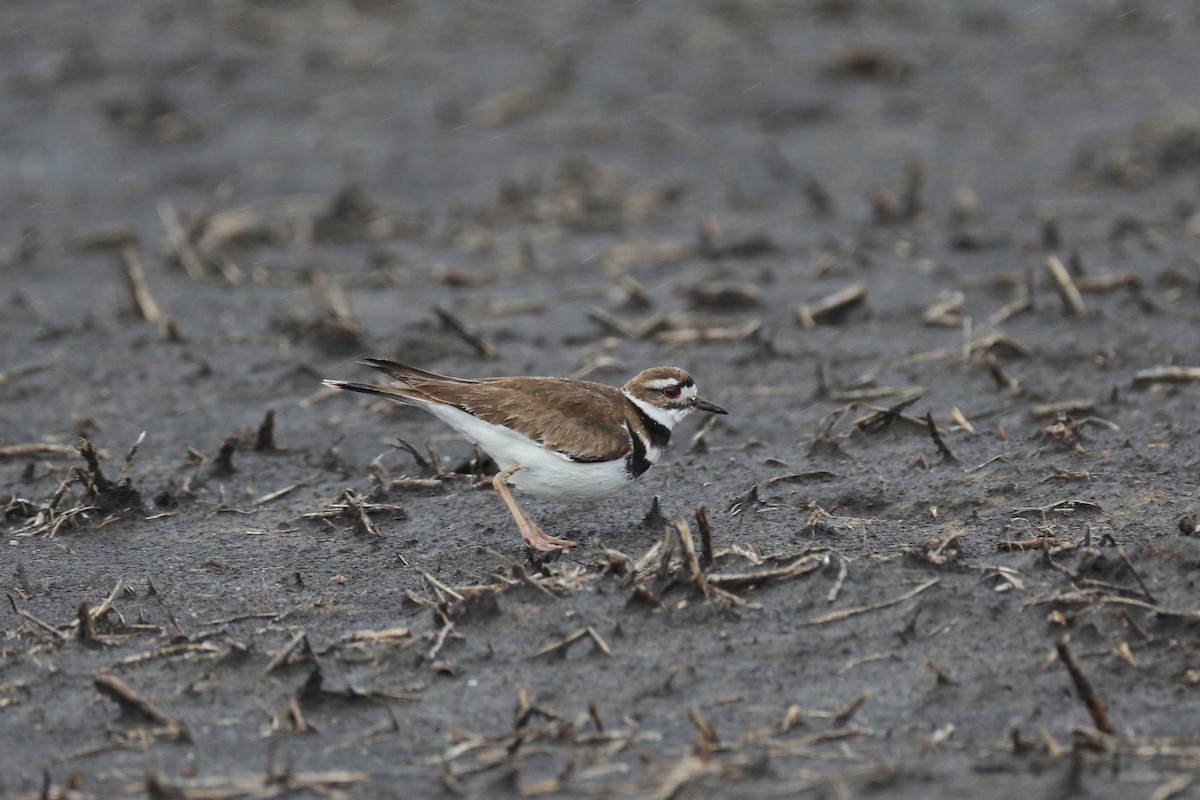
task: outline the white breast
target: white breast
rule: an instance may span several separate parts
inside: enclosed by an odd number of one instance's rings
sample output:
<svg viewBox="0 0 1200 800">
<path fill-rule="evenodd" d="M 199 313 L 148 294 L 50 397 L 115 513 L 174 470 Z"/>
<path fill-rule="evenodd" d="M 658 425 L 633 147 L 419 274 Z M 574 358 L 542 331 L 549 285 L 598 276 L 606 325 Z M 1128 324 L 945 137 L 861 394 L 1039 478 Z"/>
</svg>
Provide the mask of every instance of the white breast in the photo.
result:
<svg viewBox="0 0 1200 800">
<path fill-rule="evenodd" d="M 522 467 L 509 480 L 510 484 L 536 497 L 566 501 L 586 501 L 609 497 L 632 482 L 623 458 L 608 462 L 578 462 L 546 449 L 527 437 L 510 429 L 489 423 L 452 406 L 430 404 L 422 406 L 490 454 L 502 470 L 519 463 Z M 650 447 L 646 455 L 652 463 L 659 457 L 659 451 Z"/>
</svg>

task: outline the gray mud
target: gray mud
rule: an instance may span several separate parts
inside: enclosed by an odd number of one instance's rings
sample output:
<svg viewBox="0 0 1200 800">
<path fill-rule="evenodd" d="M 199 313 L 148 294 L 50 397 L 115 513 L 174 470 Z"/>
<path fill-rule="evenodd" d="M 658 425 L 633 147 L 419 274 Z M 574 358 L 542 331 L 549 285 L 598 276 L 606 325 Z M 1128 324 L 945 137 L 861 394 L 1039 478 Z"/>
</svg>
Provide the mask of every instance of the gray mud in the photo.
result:
<svg viewBox="0 0 1200 800">
<path fill-rule="evenodd" d="M 8 2 L 0 8 L 0 489 L 6 531 L 0 677 L 0 788 L 7 797 L 533 796 L 930 798 L 1200 797 L 1198 508 L 1200 259 L 1200 8 L 1189 2 L 470 3 Z M 531 562 L 472 449 L 422 413 L 321 389 L 320 378 L 365 379 L 358 355 L 396 358 L 451 375 L 575 374 L 618 384 L 643 367 L 669 362 L 687 368 L 730 416 L 685 424 L 662 462 L 622 495 L 590 507 L 526 501 L 546 530 L 582 543 L 557 561 Z M 715 563 L 704 561 L 697 508 L 710 517 Z M 699 556 L 692 560 L 676 521 L 686 520 Z M 84 435 L 100 453 L 90 466 L 76 447 Z"/>
</svg>

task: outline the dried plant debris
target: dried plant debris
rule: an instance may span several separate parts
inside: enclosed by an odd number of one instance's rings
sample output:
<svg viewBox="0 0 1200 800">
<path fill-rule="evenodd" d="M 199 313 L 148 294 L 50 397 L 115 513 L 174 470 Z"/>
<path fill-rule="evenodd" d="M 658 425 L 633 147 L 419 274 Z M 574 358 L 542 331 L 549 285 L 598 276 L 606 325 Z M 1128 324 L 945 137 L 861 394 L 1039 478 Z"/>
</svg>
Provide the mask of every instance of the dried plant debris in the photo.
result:
<svg viewBox="0 0 1200 800">
<path fill-rule="evenodd" d="M 723 327 L 701 324 L 661 331 L 653 337 L 656 343 L 664 345 L 686 345 L 701 342 L 707 343 L 718 342 L 761 341 L 759 337 L 763 330 L 763 322 L 759 319 L 754 319 L 736 327 Z"/>
<path fill-rule="evenodd" d="M 159 735 L 190 743 L 192 739 L 187 726 L 182 722 L 164 712 L 146 700 L 121 679 L 109 673 L 100 673 L 95 676 L 94 685 L 100 693 L 117 702 L 124 712 L 156 724 L 160 729 L 151 733 L 152 736 Z"/>
<path fill-rule="evenodd" d="M 180 213 L 169 200 L 163 199 L 158 205 L 158 214 L 166 233 L 164 255 L 168 262 L 181 266 L 190 278 L 198 282 L 216 278 L 230 286 L 241 285 L 247 278 L 247 272 L 236 264 L 244 250 L 276 244 L 311 245 L 313 221 L 322 211 L 319 200 L 306 196 L 288 196 L 272 198 L 229 210 L 219 210 L 229 197 L 228 184 L 221 184 L 210 196 L 200 211 L 190 215 Z M 265 281 L 268 275 L 261 271 L 254 280 Z"/>
<path fill-rule="evenodd" d="M 955 328 L 961 328 L 963 324 L 968 318 L 965 312 L 965 293 L 955 290 L 944 290 L 922 315 L 922 320 L 926 325 Z"/>
<path fill-rule="evenodd" d="M 28 459 L 38 457 L 56 458 L 67 457 L 73 457 L 78 455 L 78 448 L 68 445 L 47 442 L 0 445 L 0 459 Z"/>
<path fill-rule="evenodd" d="M 406 519 L 407 516 L 402 506 L 392 503 L 384 503 L 372 502 L 369 498 L 348 489 L 343 492 L 340 501 L 327 504 L 322 510 L 304 514 L 303 518 L 324 521 L 328 523 L 334 520 L 348 520 L 355 533 L 375 537 L 382 536 L 381 532 L 371 517 L 380 514 L 390 514 L 392 519 Z"/>
<path fill-rule="evenodd" d="M 894 597 L 866 605 L 833 611 L 813 617 L 808 621 L 808 625 L 820 625 L 838 622 L 857 616 L 870 613 L 895 606 L 915 597 L 938 584 L 941 579 L 934 578 L 925 581 L 912 589 Z"/>
<path fill-rule="evenodd" d="M 103 103 L 103 109 L 114 126 L 136 136 L 155 140 L 165 143 L 178 143 L 196 139 L 202 135 L 202 129 L 197 121 L 177 106 L 167 94 L 165 87 L 157 83 L 150 83 L 138 94 L 117 96 Z"/>
<path fill-rule="evenodd" d="M 145 780 L 145 793 L 152 798 L 178 798 L 182 800 L 210 800 L 214 798 L 237 798 L 247 800 L 262 800 L 304 793 L 328 797 L 339 796 L 344 791 L 371 784 L 370 773 L 345 770 L 335 770 L 323 772 L 289 771 L 278 773 L 252 774 L 216 777 L 209 779 L 175 779 L 159 773 L 153 773 Z"/>
<path fill-rule="evenodd" d="M 903 178 L 904 182 L 899 194 L 891 187 L 886 185 L 877 186 L 870 191 L 868 197 L 872 207 L 876 221 L 881 225 L 895 225 L 913 222 L 923 209 L 922 192 L 924 184 L 924 168 L 920 161 L 911 161 L 906 164 Z"/>
<path fill-rule="evenodd" d="M 142 513 L 144 508 L 140 491 L 133 484 L 128 471 L 146 435 L 144 431 L 131 447 L 116 479 L 109 479 L 100 464 L 99 455 L 89 440 L 82 438 L 78 450 L 87 467 L 75 469 L 76 477 L 85 490 L 85 497 L 95 510 L 108 514 Z"/>
<path fill-rule="evenodd" d="M 924 419 L 929 431 L 931 437 L 939 453 L 945 461 L 956 463 L 960 463 L 959 459 L 957 458 L 946 444 L 935 422 L 931 411 L 927 411 Z"/>
<path fill-rule="evenodd" d="M 275 442 L 275 423 L 276 413 L 274 409 L 268 409 L 256 432 L 254 448 L 256 452 L 276 452 L 278 449 Z"/>
<path fill-rule="evenodd" d="M 819 551 L 791 557 L 783 555 L 773 556 L 768 563 L 778 564 L 778 566 L 753 565 L 756 568 L 743 571 L 723 571 L 708 573 L 705 579 L 709 585 L 729 589 L 755 586 L 802 576 L 823 568 L 829 563 L 829 554 L 823 551 Z"/>
<path fill-rule="evenodd" d="M 313 238 L 319 242 L 348 243 L 359 241 L 382 242 L 397 239 L 412 238 L 424 233 L 425 225 L 423 220 L 398 212 L 385 209 L 364 187 L 353 183 L 345 186 L 330 200 L 328 206 L 314 217 L 311 222 Z"/>
<path fill-rule="evenodd" d="M 719 612 L 734 607 L 758 609 L 763 606 L 732 592 L 796 578 L 813 572 L 829 564 L 829 553 L 822 549 L 791 554 L 781 553 L 764 559 L 742 549 L 714 550 L 712 525 L 706 507 L 700 507 L 695 514 L 701 537 L 699 550 L 688 522 L 681 519 L 663 526 L 663 537 L 632 565 L 634 583 L 630 603 L 662 607 L 664 595 L 676 586 L 687 586 L 704 598 Z M 628 557 L 623 557 L 623 563 L 632 562 Z"/>
<path fill-rule="evenodd" d="M 954 532 L 947 535 L 930 537 L 918 544 L 904 547 L 904 553 L 914 559 L 935 566 L 944 566 L 957 562 L 960 550 L 960 541 L 963 535 L 959 532 Z"/>
<path fill-rule="evenodd" d="M 1102 508 L 1094 502 L 1076 499 L 1066 499 L 1042 506 L 1028 507 L 1020 507 L 1012 509 L 1012 514 L 1024 516 L 1032 515 L 1044 518 L 1050 514 L 1071 515 L 1081 513 L 1100 513 Z"/>
<path fill-rule="evenodd" d="M 363 338 L 365 329 L 350 299 L 339 282 L 320 271 L 311 274 L 311 286 L 317 311 L 291 310 L 288 314 L 272 316 L 271 323 L 274 328 L 295 339 L 309 342 L 331 355 L 343 355 L 363 352 L 366 348 Z"/>
<path fill-rule="evenodd" d="M 925 420 L 904 414 L 903 411 L 921 399 L 924 393 L 916 393 L 903 398 L 889 407 L 881 408 L 855 403 L 850 404 L 847 409 L 859 407 L 869 409 L 870 413 L 855 420 L 854 424 L 857 429 L 867 433 L 876 433 L 888 429 L 898 421 L 902 421 L 928 429 L 929 423 Z"/>
<path fill-rule="evenodd" d="M 1110 185 L 1132 188 L 1143 188 L 1181 170 L 1196 169 L 1200 164 L 1200 122 L 1192 116 L 1182 115 L 1173 117 L 1152 117 L 1138 123 L 1122 143 L 1113 141 L 1085 144 L 1077 150 L 1072 177 L 1075 182 L 1098 182 Z"/>
<path fill-rule="evenodd" d="M 579 629 L 559 639 L 552 641 L 538 649 L 533 655 L 536 657 L 541 656 L 552 655 L 565 658 L 568 650 L 572 644 L 585 638 L 590 639 L 595 651 L 604 655 L 611 655 L 611 649 L 594 627 L 589 626 Z"/>
<path fill-rule="evenodd" d="M 705 282 L 692 285 L 683 290 L 691 305 L 698 309 L 731 312 L 743 311 L 759 306 L 762 300 L 762 291 L 757 285 L 746 283 L 730 283 Z"/>
<path fill-rule="evenodd" d="M 1054 287 L 1062 300 L 1064 308 L 1072 315 L 1078 318 L 1084 318 L 1089 314 L 1079 289 L 1076 285 L 1073 277 L 1059 259 L 1055 256 L 1051 256 L 1045 262 L 1046 268 L 1052 279 Z"/>
<path fill-rule="evenodd" d="M 1062 415 L 1072 415 L 1089 412 L 1095 409 L 1097 402 L 1091 399 L 1072 399 L 1066 400 L 1042 403 L 1030 407 L 1029 416 L 1033 419 L 1042 419 L 1048 417 L 1058 417 Z"/>
<path fill-rule="evenodd" d="M 352 184 L 345 187 L 335 195 L 327 209 L 313 220 L 313 234 L 316 241 L 350 242 L 364 237 L 379 213 L 376 202 L 363 187 Z"/>
<path fill-rule="evenodd" d="M 815 328 L 818 323 L 825 322 L 835 323 L 841 321 L 848 312 L 865 301 L 867 296 L 866 284 L 856 283 L 809 304 L 802 304 L 797 307 L 795 314 L 797 324 L 808 331 Z"/>
<path fill-rule="evenodd" d="M 1113 734 L 1117 731 L 1108 717 L 1105 705 L 1098 695 L 1085 675 L 1078 661 L 1071 650 L 1068 637 L 1063 636 L 1056 642 L 1056 650 L 1059 658 L 1068 672 L 1082 701 L 1086 706 L 1097 728 L 1101 731 L 1108 734 Z"/>
<path fill-rule="evenodd" d="M 135 248 L 124 248 L 121 252 L 121 259 L 126 286 L 137 313 L 142 319 L 156 326 L 164 339 L 175 342 L 183 341 L 176 322 L 159 307 L 151 293 L 141 261 Z"/>
<path fill-rule="evenodd" d="M 68 252 L 87 252 L 113 250 L 119 251 L 138 247 L 140 240 L 136 226 L 128 222 L 117 222 L 70 233 L 64 240 L 63 245 Z"/>
<path fill-rule="evenodd" d="M 908 79 L 914 70 L 912 64 L 898 54 L 876 46 L 865 44 L 850 46 L 826 66 L 826 72 L 833 76 L 885 83 L 899 83 Z"/>
<path fill-rule="evenodd" d="M 484 128 L 501 128 L 513 125 L 524 119 L 552 108 L 563 102 L 575 81 L 574 55 L 568 49 L 556 47 L 545 50 L 542 54 L 548 62 L 544 73 L 538 82 L 501 91 L 484 100 L 474 109 L 473 116 Z"/>
<path fill-rule="evenodd" d="M 0 251 L 0 510 L 7 535 L 8 630 L 0 639 L 0 729 L 0 783 L 23 800 L 129 796 L 207 800 L 388 795 L 476 797 L 866 797 L 975 790 L 985 800 L 1028 786 L 1035 795 L 1182 797 L 1197 793 L 1200 753 L 1186 699 L 1200 688 L 1200 663 L 1187 646 L 1200 625 L 1193 579 L 1200 548 L 1195 462 L 1200 370 L 1191 341 L 1200 293 L 1197 119 L 1193 111 L 1139 121 L 1149 100 L 1187 107 L 1200 30 L 1143 2 L 1042 4 L 1031 18 L 1003 3 L 819 0 L 810 3 L 588 4 L 289 3 L 227 0 L 212 13 L 152 0 L 109 4 L 100 26 L 33 2 L 11 13 L 45 50 L 4 80 L 0 100 L 25 135 L 6 138 L 14 173 Z M 377 444 L 395 431 L 340 414 L 317 386 L 338 364 L 379 349 L 431 369 L 558 374 L 617 384 L 649 360 L 688 361 L 745 413 L 685 423 L 648 489 L 595 507 L 546 505 L 582 546 L 553 560 L 530 559 L 471 510 L 493 463 L 405 424 L 411 443 Z M 154 439 L 128 458 L 131 397 Z M 1065 41 L 1044 68 L 995 54 L 1043 51 Z M 1124 79 L 1091 91 L 1099 52 Z M 296 174 L 315 145 L 337 162 Z M 1069 123 L 1103 117 L 1115 136 Z M 399 419 L 408 412 L 382 400 L 369 408 Z M 965 83 L 953 71 L 982 58 Z M 1012 175 L 1014 145 L 1027 169 Z"/>
<path fill-rule="evenodd" d="M 702 218 L 698 226 L 698 252 L 707 259 L 715 260 L 727 258 L 738 259 L 746 259 L 760 257 L 775 252 L 777 248 L 772 239 L 764 233 L 756 232 L 735 236 L 728 236 L 724 233 L 721 225 L 715 216 L 709 215 Z"/>
<path fill-rule="evenodd" d="M 1133 382 L 1135 386 L 1142 387 L 1158 384 L 1173 384 L 1200 383 L 1200 366 L 1161 366 L 1137 371 L 1134 375 Z"/>
<path fill-rule="evenodd" d="M 1052 441 L 1056 442 L 1073 451 L 1082 454 L 1087 453 L 1087 449 L 1084 445 L 1080 425 L 1072 416 L 1065 414 L 1058 414 L 1054 422 L 1043 429 L 1043 433 Z"/>
<path fill-rule="evenodd" d="M 460 319 L 447 309 L 440 306 L 435 306 L 434 311 L 443 327 L 457 336 L 470 346 L 480 357 L 490 359 L 498 358 L 500 354 L 496 347 L 468 328 Z"/>
</svg>

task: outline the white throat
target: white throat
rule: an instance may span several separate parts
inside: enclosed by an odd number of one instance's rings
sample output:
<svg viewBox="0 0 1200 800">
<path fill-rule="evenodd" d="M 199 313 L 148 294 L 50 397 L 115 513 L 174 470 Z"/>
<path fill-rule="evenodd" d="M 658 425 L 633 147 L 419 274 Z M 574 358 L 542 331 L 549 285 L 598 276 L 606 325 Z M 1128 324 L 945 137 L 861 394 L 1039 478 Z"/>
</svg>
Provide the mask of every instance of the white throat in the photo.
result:
<svg viewBox="0 0 1200 800">
<path fill-rule="evenodd" d="M 624 395 L 649 417 L 670 430 L 691 413 L 693 409 L 689 407 L 667 409 L 654 405 L 635 397 L 626 391 L 622 391 Z"/>
</svg>

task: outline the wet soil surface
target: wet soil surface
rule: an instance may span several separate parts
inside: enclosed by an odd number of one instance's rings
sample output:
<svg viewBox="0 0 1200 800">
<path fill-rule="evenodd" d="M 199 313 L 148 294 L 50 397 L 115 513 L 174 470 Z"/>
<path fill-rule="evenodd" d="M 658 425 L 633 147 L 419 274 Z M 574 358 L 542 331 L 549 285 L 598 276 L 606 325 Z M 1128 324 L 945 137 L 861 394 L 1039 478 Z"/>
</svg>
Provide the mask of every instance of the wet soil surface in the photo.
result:
<svg viewBox="0 0 1200 800">
<path fill-rule="evenodd" d="M 519 796 L 1165 797 L 1199 797 L 1200 361 L 1200 11 L 1193 2 L 966 2 L 839 0 L 794 3 L 70 2 L 10 0 L 0 7 L 0 465 L 6 604 L 0 629 L 0 789 L 9 797 Z M 473 449 L 423 413 L 322 388 L 320 378 L 365 380 L 360 356 L 391 357 L 451 375 L 568 374 L 618 384 L 647 365 L 681 365 L 730 416 L 681 425 L 664 460 L 620 496 L 591 506 L 524 501 L 546 530 L 581 546 L 549 562 L 529 558 Z"/>
</svg>

